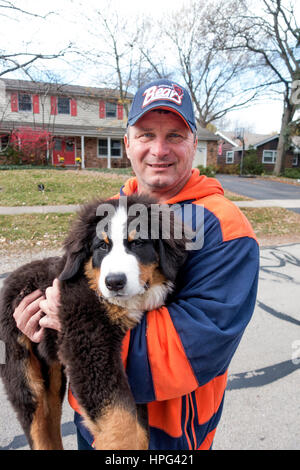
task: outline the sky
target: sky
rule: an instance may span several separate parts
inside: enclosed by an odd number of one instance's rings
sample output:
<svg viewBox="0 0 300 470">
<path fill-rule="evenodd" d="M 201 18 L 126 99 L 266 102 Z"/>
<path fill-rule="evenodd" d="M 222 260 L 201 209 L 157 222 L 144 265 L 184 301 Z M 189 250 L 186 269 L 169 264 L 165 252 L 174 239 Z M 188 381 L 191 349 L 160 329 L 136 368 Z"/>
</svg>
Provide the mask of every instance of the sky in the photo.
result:
<svg viewBox="0 0 300 470">
<path fill-rule="evenodd" d="M 24 15 L 20 16 L 23 20 L 18 22 L 18 15 L 8 12 L 5 19 L 2 18 L 0 36 L 1 49 L 8 49 L 14 52 L 22 47 L 32 51 L 43 51 L 43 53 L 51 53 L 55 50 L 60 50 L 71 41 L 78 43 L 85 49 L 92 48 L 92 44 L 88 44 L 85 32 L 90 25 L 86 18 L 89 14 L 92 18 L 95 10 L 108 3 L 112 8 L 116 6 L 128 20 L 129 32 L 132 16 L 137 13 L 163 19 L 167 12 L 180 5 L 185 0 L 129 0 L 125 2 L 121 0 L 72 0 L 53 0 L 49 1 L 31 0 L 14 0 L 15 5 L 25 10 L 33 11 L 42 15 L 49 11 L 54 12 L 48 16 L 47 20 L 43 20 Z M 245 127 L 256 133 L 267 134 L 279 131 L 282 111 L 282 101 L 267 100 L 242 110 L 229 113 L 227 119 L 233 127 Z M 78 58 L 74 57 L 73 66 L 63 60 L 56 64 L 56 68 L 60 77 L 69 83 L 81 85 L 96 85 L 93 73 L 89 73 L 80 71 L 80 64 L 76 65 Z M 22 78 L 19 73 L 15 72 L 4 76 L 8 78 Z M 3 47 L 3 38 L 9 38 L 8 42 Z M 50 61 L 45 64 L 48 68 L 52 67 Z M 98 74 L 102 72 L 98 70 Z"/>
</svg>

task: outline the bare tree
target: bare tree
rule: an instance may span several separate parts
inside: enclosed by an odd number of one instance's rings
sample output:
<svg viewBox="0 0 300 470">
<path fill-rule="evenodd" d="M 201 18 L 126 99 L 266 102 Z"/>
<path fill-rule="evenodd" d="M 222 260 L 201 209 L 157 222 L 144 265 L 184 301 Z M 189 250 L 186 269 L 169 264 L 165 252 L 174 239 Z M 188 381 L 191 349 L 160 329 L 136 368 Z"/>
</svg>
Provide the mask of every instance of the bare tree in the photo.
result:
<svg viewBox="0 0 300 470">
<path fill-rule="evenodd" d="M 276 162 L 274 172 L 277 176 L 283 170 L 285 153 L 287 148 L 286 133 L 287 127 L 294 117 L 297 105 L 293 91 L 295 84 L 300 78 L 300 62 L 296 55 L 296 49 L 300 39 L 300 31 L 295 12 L 298 0 L 260 0 L 254 4 L 256 10 L 253 12 L 253 3 L 248 0 L 240 0 L 240 8 L 237 14 L 226 20 L 230 23 L 229 33 L 226 37 L 226 43 L 221 37 L 219 42 L 223 43 L 224 49 L 234 51 L 249 51 L 255 61 L 255 67 L 261 79 L 261 84 L 269 86 L 272 82 L 272 91 L 281 94 L 283 105 L 283 110 Z M 224 22 L 224 18 L 219 17 L 214 20 L 215 31 Z"/>
<path fill-rule="evenodd" d="M 92 17 L 86 18 L 88 23 L 90 23 L 89 33 L 91 37 L 91 41 L 94 45 L 93 49 L 86 51 L 80 51 L 85 60 L 92 64 L 94 69 L 98 70 L 97 81 L 110 88 L 114 88 L 119 91 L 120 97 L 120 101 L 123 105 L 127 117 L 128 114 L 128 92 L 132 87 L 134 80 L 134 76 L 141 67 L 140 57 L 136 52 L 137 50 L 136 45 L 139 33 L 139 29 L 136 21 L 132 21 L 129 29 L 128 22 L 115 8 L 114 10 L 107 1 L 106 5 L 102 5 L 101 9 L 92 12 Z"/>
<path fill-rule="evenodd" d="M 224 15 L 229 15 L 227 3 L 215 5 L 209 4 L 203 0 L 192 0 L 176 12 L 166 21 L 162 25 L 166 37 L 171 41 L 178 59 L 177 77 L 182 77 L 192 97 L 196 110 L 196 118 L 200 126 L 205 127 L 209 124 L 220 119 L 232 110 L 244 108 L 259 95 L 259 87 L 255 87 L 255 78 L 252 71 L 252 85 L 247 78 L 251 73 L 249 58 L 244 51 L 239 52 L 226 50 L 219 47 L 217 32 L 211 28 L 211 20 L 220 8 Z M 226 36 L 228 27 L 225 22 L 222 26 L 222 36 Z"/>
<path fill-rule="evenodd" d="M 66 47 L 52 54 L 44 54 L 34 51 L 20 50 L 16 52 L 9 52 L 4 49 L 0 49 L 0 77 L 12 72 L 14 72 L 21 69 L 31 80 L 30 67 L 35 63 L 42 60 L 48 60 L 63 57 L 71 47 L 71 42 Z M 34 12 L 22 9 L 15 4 L 15 2 L 6 0 L 0 0 L 0 16 L 3 19 L 7 18 L 12 19 L 16 19 L 16 15 L 19 14 L 44 20 L 48 19 L 48 16 L 54 14 L 54 12 L 48 12 L 44 15 L 40 15 Z"/>
</svg>

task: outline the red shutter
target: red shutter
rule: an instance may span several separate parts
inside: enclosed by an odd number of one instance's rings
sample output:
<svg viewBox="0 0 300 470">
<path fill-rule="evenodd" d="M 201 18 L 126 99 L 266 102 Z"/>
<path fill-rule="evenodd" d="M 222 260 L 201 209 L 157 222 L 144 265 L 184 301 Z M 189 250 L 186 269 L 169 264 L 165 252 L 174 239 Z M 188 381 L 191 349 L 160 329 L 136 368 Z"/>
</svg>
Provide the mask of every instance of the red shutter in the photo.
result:
<svg viewBox="0 0 300 470">
<path fill-rule="evenodd" d="M 51 115 L 56 115 L 57 113 L 57 97 L 53 96 L 51 96 Z"/>
<path fill-rule="evenodd" d="M 71 116 L 77 116 L 77 103 L 75 99 L 71 99 L 70 101 L 71 111 Z"/>
<path fill-rule="evenodd" d="M 99 104 L 99 115 L 100 119 L 105 119 L 106 115 L 105 110 L 105 103 L 104 101 L 100 101 Z"/>
<path fill-rule="evenodd" d="M 18 112 L 18 93 L 11 93 L 11 111 L 14 112 Z"/>
<path fill-rule="evenodd" d="M 39 114 L 39 95 L 33 95 L 32 97 L 33 109 L 33 113 L 35 114 Z"/>
<path fill-rule="evenodd" d="M 118 120 L 123 120 L 123 105 L 118 103 L 117 108 L 117 116 Z"/>
</svg>

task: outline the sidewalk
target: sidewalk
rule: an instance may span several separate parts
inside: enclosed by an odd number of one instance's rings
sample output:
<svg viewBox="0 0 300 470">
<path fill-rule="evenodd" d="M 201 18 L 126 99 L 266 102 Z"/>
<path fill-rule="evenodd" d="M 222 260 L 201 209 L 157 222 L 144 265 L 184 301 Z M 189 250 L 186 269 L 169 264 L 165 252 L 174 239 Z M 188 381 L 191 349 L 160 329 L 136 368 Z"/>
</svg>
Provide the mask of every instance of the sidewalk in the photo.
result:
<svg viewBox="0 0 300 470">
<path fill-rule="evenodd" d="M 50 206 L 20 206 L 10 207 L 0 206 L 0 215 L 13 215 L 33 213 L 49 213 L 54 212 L 65 213 L 76 212 L 80 207 L 80 205 L 52 205 Z M 278 200 L 270 199 L 268 200 L 262 200 L 240 201 L 232 201 L 239 207 L 267 207 L 296 208 L 300 208 L 300 199 L 292 199 Z"/>
</svg>

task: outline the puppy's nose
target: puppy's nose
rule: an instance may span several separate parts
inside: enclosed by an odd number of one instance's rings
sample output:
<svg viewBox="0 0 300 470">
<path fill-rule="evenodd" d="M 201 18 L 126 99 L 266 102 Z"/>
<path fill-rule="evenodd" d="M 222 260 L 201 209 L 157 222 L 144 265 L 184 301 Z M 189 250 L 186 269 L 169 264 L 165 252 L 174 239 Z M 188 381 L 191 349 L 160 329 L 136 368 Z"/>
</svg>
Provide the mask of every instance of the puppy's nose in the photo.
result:
<svg viewBox="0 0 300 470">
<path fill-rule="evenodd" d="M 105 279 L 105 283 L 108 289 L 111 290 L 118 291 L 122 289 L 125 285 L 127 281 L 126 276 L 125 274 L 121 273 L 116 273 L 114 274 L 108 274 Z"/>
</svg>

